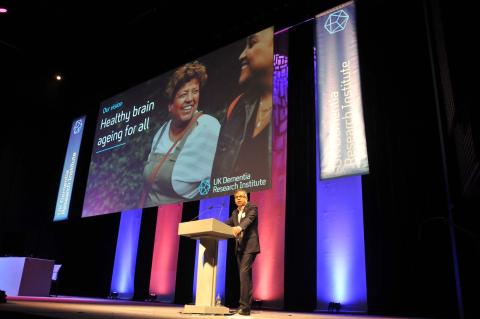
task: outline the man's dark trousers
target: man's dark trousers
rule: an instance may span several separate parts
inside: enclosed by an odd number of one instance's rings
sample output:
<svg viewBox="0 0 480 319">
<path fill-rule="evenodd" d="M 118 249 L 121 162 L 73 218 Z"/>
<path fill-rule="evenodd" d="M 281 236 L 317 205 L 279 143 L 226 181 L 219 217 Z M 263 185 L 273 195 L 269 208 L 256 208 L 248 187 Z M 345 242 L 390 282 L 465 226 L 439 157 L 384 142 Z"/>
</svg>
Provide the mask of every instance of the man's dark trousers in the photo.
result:
<svg viewBox="0 0 480 319">
<path fill-rule="evenodd" d="M 237 252 L 237 263 L 239 272 L 240 282 L 240 299 L 239 301 L 240 305 L 240 309 L 243 309 L 250 312 L 250 306 L 252 303 L 252 295 L 253 291 L 252 280 L 252 266 L 254 261 L 257 254 Z"/>
</svg>

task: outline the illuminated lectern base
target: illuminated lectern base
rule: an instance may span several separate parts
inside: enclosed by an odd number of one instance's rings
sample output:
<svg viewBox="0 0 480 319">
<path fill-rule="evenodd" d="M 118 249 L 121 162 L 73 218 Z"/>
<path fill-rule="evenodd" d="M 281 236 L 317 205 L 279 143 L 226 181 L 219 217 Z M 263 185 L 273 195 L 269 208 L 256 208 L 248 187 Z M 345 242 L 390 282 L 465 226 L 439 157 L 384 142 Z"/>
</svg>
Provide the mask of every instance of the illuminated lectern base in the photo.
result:
<svg viewBox="0 0 480 319">
<path fill-rule="evenodd" d="M 205 306 L 189 305 L 185 305 L 183 313 L 194 314 L 229 314 L 229 308 L 228 308 L 224 306 Z"/>
<path fill-rule="evenodd" d="M 197 221 L 181 223 L 179 225 L 178 234 L 184 236 L 200 240 L 197 268 L 197 284 L 195 305 L 185 305 L 183 313 L 210 314 L 229 314 L 229 308 L 222 306 L 215 306 L 215 301 L 218 246 L 218 240 L 232 238 L 233 236 L 231 227 L 215 219 L 207 219 Z"/>
</svg>

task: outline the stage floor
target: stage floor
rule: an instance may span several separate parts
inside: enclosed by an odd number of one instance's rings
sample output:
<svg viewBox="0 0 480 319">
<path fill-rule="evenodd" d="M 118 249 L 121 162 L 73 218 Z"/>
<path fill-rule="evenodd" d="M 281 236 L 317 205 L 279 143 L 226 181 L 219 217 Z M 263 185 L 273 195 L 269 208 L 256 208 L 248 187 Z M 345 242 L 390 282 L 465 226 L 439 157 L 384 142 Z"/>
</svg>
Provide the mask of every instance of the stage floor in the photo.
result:
<svg viewBox="0 0 480 319">
<path fill-rule="evenodd" d="M 0 304 L 0 318 L 23 318 L 27 319 L 58 318 L 80 319 L 91 318 L 105 319 L 120 318 L 171 319 L 194 319 L 213 318 L 218 319 L 223 316 L 187 314 L 182 314 L 183 306 L 145 302 L 135 302 L 116 300 L 60 296 L 58 297 L 8 297 L 6 304 Z M 390 319 L 388 318 L 402 319 L 407 318 L 358 315 L 313 313 L 303 313 L 280 311 L 254 310 L 251 314 L 250 318 L 267 319 L 289 319 L 293 318 L 302 319 L 342 319 L 367 318 Z M 237 315 L 224 316 L 234 319 L 242 318 L 244 319 L 249 317 Z"/>
</svg>

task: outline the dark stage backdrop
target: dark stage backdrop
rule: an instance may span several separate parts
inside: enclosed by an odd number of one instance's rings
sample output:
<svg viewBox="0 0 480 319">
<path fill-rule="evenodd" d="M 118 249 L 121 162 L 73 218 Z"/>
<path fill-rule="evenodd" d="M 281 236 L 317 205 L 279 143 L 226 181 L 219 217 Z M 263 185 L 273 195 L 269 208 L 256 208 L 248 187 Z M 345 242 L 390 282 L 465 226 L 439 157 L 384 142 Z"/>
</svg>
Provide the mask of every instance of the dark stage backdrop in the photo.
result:
<svg viewBox="0 0 480 319">
<path fill-rule="evenodd" d="M 287 308 L 302 308 L 314 310 L 316 303 L 316 288 L 315 284 L 316 268 L 316 251 L 315 247 L 316 229 L 316 203 L 315 178 L 316 174 L 315 147 L 316 134 L 315 121 L 315 96 L 313 44 L 314 36 L 314 21 L 303 24 L 289 32 L 289 81 L 288 94 L 289 98 L 288 111 L 287 191 L 286 212 L 285 273 L 286 278 L 296 278 L 292 280 L 285 280 L 285 304 Z"/>
<path fill-rule="evenodd" d="M 422 3 L 394 9 L 391 5 L 365 2 L 358 5 L 358 32 L 362 70 L 362 80 L 369 159 L 371 167 L 370 175 L 363 177 L 364 218 L 369 311 L 373 313 L 409 314 L 419 316 L 456 317 L 455 288 L 448 228 L 440 223 L 434 224 L 425 222 L 434 216 L 446 216 L 447 209 L 442 176 L 439 136 L 436 119 L 435 102 L 427 46 Z M 375 18 L 375 23 L 371 23 L 371 18 Z"/>
</svg>

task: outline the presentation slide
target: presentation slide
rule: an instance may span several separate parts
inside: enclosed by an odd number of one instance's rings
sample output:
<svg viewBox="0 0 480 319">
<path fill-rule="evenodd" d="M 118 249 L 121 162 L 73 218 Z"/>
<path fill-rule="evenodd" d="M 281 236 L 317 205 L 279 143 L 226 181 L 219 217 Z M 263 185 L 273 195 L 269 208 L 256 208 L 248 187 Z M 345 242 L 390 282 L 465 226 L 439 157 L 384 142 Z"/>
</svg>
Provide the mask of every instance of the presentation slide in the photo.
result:
<svg viewBox="0 0 480 319">
<path fill-rule="evenodd" d="M 250 192 L 271 188 L 271 160 L 273 56 L 273 27 L 258 32 L 202 57 L 184 64 L 168 72 L 101 102 L 98 116 L 83 208 L 82 217 L 94 216 L 139 208 L 156 206 L 231 194 L 240 187 Z M 163 55 L 159 51 L 159 64 Z"/>
</svg>

